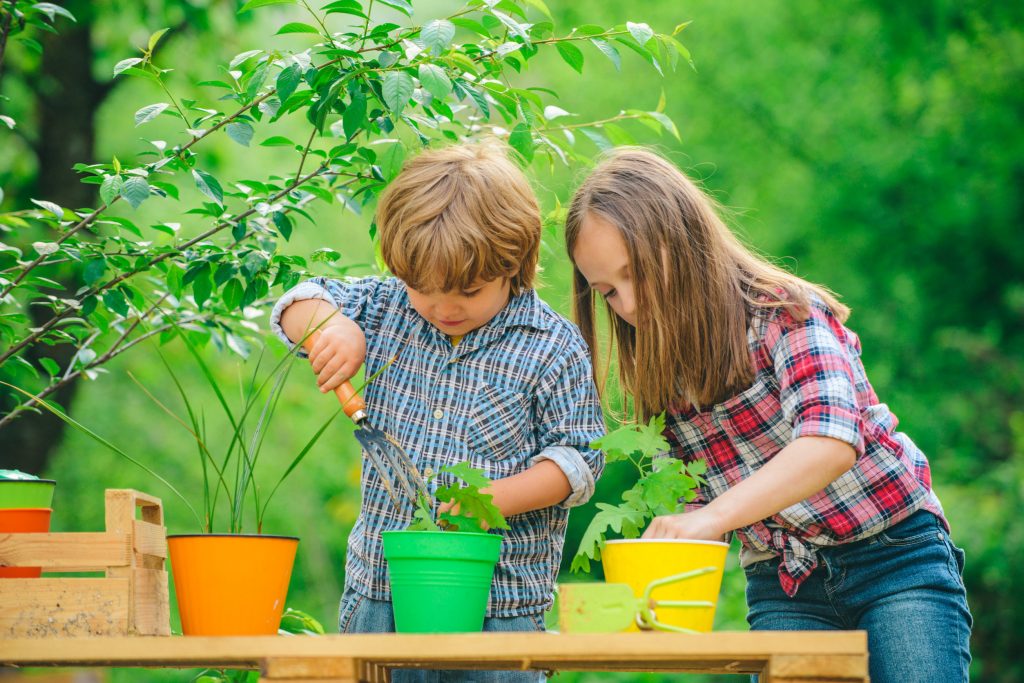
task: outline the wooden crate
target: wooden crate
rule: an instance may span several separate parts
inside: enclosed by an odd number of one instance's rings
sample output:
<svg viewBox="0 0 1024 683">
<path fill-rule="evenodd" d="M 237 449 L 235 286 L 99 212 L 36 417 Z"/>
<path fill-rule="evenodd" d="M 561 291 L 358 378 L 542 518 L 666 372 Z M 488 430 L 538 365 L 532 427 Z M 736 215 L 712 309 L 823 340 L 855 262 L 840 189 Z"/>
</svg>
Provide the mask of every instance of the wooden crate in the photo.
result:
<svg viewBox="0 0 1024 683">
<path fill-rule="evenodd" d="M 0 578 L 0 638 L 43 638 L 122 635 L 170 635 L 169 618 L 168 579 L 165 567 L 167 547 L 162 505 L 158 498 L 129 489 L 108 489 L 105 494 L 105 533 L 18 533 L 0 534 L 0 566 L 39 566 L 46 572 L 105 572 L 104 578 L 78 577 Z"/>
</svg>

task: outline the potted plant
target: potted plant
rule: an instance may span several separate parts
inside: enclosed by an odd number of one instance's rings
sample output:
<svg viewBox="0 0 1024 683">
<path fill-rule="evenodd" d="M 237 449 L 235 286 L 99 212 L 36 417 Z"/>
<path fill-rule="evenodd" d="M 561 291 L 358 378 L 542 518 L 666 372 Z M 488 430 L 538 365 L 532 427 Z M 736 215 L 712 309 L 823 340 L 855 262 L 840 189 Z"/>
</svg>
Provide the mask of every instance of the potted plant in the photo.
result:
<svg viewBox="0 0 1024 683">
<path fill-rule="evenodd" d="M 185 406 L 186 418 L 180 417 L 133 378 L 151 400 L 184 427 L 195 444 L 202 475 L 202 503 L 195 505 L 166 479 L 129 454 L 53 406 L 37 400 L 38 404 L 75 428 L 154 476 L 180 498 L 195 517 L 198 533 L 169 535 L 168 544 L 183 631 L 187 635 L 273 635 L 278 631 L 299 538 L 262 533 L 267 506 L 284 480 L 294 471 L 340 412 L 340 408 L 308 439 L 266 493 L 256 480 L 265 436 L 296 354 L 290 352 L 277 361 L 266 375 L 261 372 L 265 356 L 260 352 L 251 377 L 242 382 L 240 405 L 232 406 L 203 356 L 180 327 L 177 332 L 197 366 L 224 418 L 223 425 L 212 424 L 196 406 L 195 394 L 187 391 L 167 360 L 157 351 Z M 255 522 L 255 533 L 246 533 L 247 523 Z"/>
<path fill-rule="evenodd" d="M 453 476 L 457 481 L 438 487 L 434 498 L 425 490 L 420 490 L 412 524 L 406 530 L 383 532 L 384 555 L 388 563 L 396 631 L 407 633 L 477 632 L 482 630 L 494 569 L 499 557 L 502 537 L 487 530 L 510 528 L 490 495 L 482 492 L 491 482 L 482 472 L 465 461 L 441 468 L 439 473 Z M 442 504 L 435 521 L 434 503 Z"/>
<path fill-rule="evenodd" d="M 651 599 L 660 602 L 698 602 L 707 605 L 668 609 L 658 618 L 671 626 L 698 631 L 711 630 L 728 547 L 728 543 L 702 540 L 639 539 L 644 526 L 656 516 L 683 512 L 686 504 L 696 497 L 695 490 L 707 468 L 703 460 L 686 464 L 680 459 L 667 456 L 670 445 L 664 437 L 665 415 L 653 416 L 647 424 L 626 425 L 593 442 L 590 446 L 603 450 L 608 463 L 627 461 L 635 467 L 639 476 L 633 486 L 621 494 L 621 504 L 596 503 L 599 510 L 586 528 L 570 570 L 590 572 L 590 561 L 602 561 L 606 582 L 628 584 L 638 598 L 642 596 L 650 584 L 668 577 L 712 567 L 716 569 L 685 580 L 660 585 L 651 592 Z M 609 532 L 621 533 L 622 539 L 607 540 Z"/>
</svg>

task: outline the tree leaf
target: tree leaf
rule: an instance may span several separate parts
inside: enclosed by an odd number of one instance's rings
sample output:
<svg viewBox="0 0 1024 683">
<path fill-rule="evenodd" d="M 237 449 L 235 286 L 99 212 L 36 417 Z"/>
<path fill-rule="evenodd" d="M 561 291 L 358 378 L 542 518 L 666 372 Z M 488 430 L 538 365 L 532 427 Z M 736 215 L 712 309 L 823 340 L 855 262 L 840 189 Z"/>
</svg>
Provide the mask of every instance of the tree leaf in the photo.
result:
<svg viewBox="0 0 1024 683">
<path fill-rule="evenodd" d="M 274 224 L 278 231 L 286 241 L 289 240 L 293 229 L 293 224 L 289 216 L 282 212 L 278 211 L 273 213 L 272 217 Z"/>
<path fill-rule="evenodd" d="M 148 52 L 152 52 L 157 44 L 160 40 L 170 29 L 168 28 L 163 28 L 152 33 L 148 41 Z"/>
<path fill-rule="evenodd" d="M 598 38 L 592 38 L 590 42 L 607 57 L 611 60 L 617 71 L 621 71 L 621 56 L 619 52 L 611 43 L 606 40 Z"/>
<path fill-rule="evenodd" d="M 145 179 L 137 176 L 131 176 L 122 183 L 121 194 L 129 203 L 135 209 L 150 196 L 150 187 Z"/>
<path fill-rule="evenodd" d="M 651 40 L 654 36 L 654 32 L 647 23 L 640 23 L 626 22 L 627 29 L 640 46 L 645 46 L 647 42 Z"/>
<path fill-rule="evenodd" d="M 581 75 L 583 70 L 584 57 L 582 52 L 577 46 L 567 42 L 557 42 L 556 48 L 563 60 Z"/>
<path fill-rule="evenodd" d="M 284 146 L 295 147 L 296 143 L 288 138 L 283 136 L 273 136 L 260 143 L 260 146 L 274 147 L 275 146 Z"/>
<path fill-rule="evenodd" d="M 596 440 L 589 445 L 593 448 L 600 449 L 605 453 L 609 462 L 626 459 L 642 457 L 651 457 L 669 450 L 670 445 L 663 435 L 665 427 L 665 414 L 653 416 L 648 424 L 630 425 L 623 426 Z"/>
<path fill-rule="evenodd" d="M 60 367 L 53 359 L 46 357 L 42 357 L 37 360 L 47 373 L 52 377 L 60 374 Z"/>
<path fill-rule="evenodd" d="M 144 107 L 135 112 L 134 118 L 136 127 L 153 119 L 165 110 L 170 106 L 168 103 L 155 103 Z"/>
<path fill-rule="evenodd" d="M 102 183 L 100 189 L 100 196 L 103 202 L 109 206 L 121 193 L 123 185 L 123 179 L 118 175 L 112 175 L 105 178 Z"/>
<path fill-rule="evenodd" d="M 242 121 L 236 121 L 229 124 L 225 127 L 226 132 L 229 137 L 240 145 L 247 147 L 249 146 L 254 134 L 254 129 L 248 122 Z"/>
<path fill-rule="evenodd" d="M 30 202 L 51 213 L 59 220 L 63 220 L 64 216 L 64 209 L 58 205 L 52 202 L 44 200 L 31 199 Z"/>
<path fill-rule="evenodd" d="M 403 71 L 393 71 L 386 74 L 382 87 L 383 95 L 386 105 L 397 114 L 401 112 L 407 104 L 415 88 L 412 78 L 409 74 Z"/>
<path fill-rule="evenodd" d="M 350 101 L 343 114 L 342 121 L 343 129 L 347 139 L 352 139 L 363 127 L 367 120 L 367 99 L 365 94 L 361 88 L 355 88 L 350 91 Z"/>
<path fill-rule="evenodd" d="M 105 257 L 101 256 L 100 258 L 90 259 L 83 270 L 83 280 L 85 284 L 90 286 L 100 279 L 107 268 L 107 262 Z"/>
<path fill-rule="evenodd" d="M 65 8 L 53 3 L 45 2 L 37 2 L 32 5 L 30 9 L 46 15 L 52 23 L 55 19 L 56 15 L 60 15 L 77 23 L 77 20 L 71 12 Z"/>
<path fill-rule="evenodd" d="M 113 76 L 117 76 L 129 68 L 144 61 L 143 58 L 130 58 L 119 61 L 113 69 Z"/>
<path fill-rule="evenodd" d="M 297 4 L 295 0 L 248 0 L 237 12 L 240 13 L 265 6 L 283 4 Z"/>
<path fill-rule="evenodd" d="M 300 22 L 290 22 L 285 24 L 277 31 L 275 35 L 291 34 L 298 33 L 312 34 L 319 35 L 320 31 L 315 26 Z"/>
<path fill-rule="evenodd" d="M 419 43 L 426 49 L 435 55 L 439 55 L 446 51 L 455 36 L 456 28 L 450 21 L 443 19 L 436 19 L 425 24 L 421 30 Z"/>
<path fill-rule="evenodd" d="M 201 309 L 206 301 L 209 300 L 213 287 L 213 283 L 209 264 L 203 264 L 197 271 L 192 282 L 192 288 L 195 301 L 197 306 Z"/>
<path fill-rule="evenodd" d="M 452 83 L 446 71 L 441 67 L 435 64 L 424 63 L 419 66 L 418 76 L 423 87 L 435 97 L 439 99 L 445 99 L 452 91 Z"/>
<path fill-rule="evenodd" d="M 378 0 L 380 3 L 397 10 L 409 17 L 411 17 L 413 13 L 413 8 L 411 4 L 408 0 Z"/>
<path fill-rule="evenodd" d="M 405 158 L 405 149 L 401 142 L 396 142 L 389 144 L 383 152 L 378 154 L 378 165 L 386 180 L 390 181 L 397 175 L 401 168 Z"/>
<path fill-rule="evenodd" d="M 208 173 L 197 169 L 193 169 L 192 173 L 198 189 L 205 195 L 214 201 L 219 205 L 223 206 L 223 191 L 221 186 L 215 177 Z"/>
<path fill-rule="evenodd" d="M 519 153 L 527 163 L 532 161 L 534 156 L 535 146 L 530 127 L 526 124 L 521 122 L 515 126 L 509 137 L 509 145 Z"/>
<path fill-rule="evenodd" d="M 8 128 L 12 130 L 16 127 L 16 123 L 14 119 L 8 116 L 4 115 L 0 115 L 0 122 L 3 122 Z"/>
<path fill-rule="evenodd" d="M 282 102 L 286 101 L 296 89 L 302 79 L 302 73 L 298 64 L 294 64 L 281 71 L 276 80 L 276 87 L 277 93 Z"/>
<path fill-rule="evenodd" d="M 240 281 L 236 278 L 232 278 L 226 284 L 222 292 L 222 299 L 225 306 L 230 312 L 239 307 L 244 293 L 244 289 Z"/>
</svg>

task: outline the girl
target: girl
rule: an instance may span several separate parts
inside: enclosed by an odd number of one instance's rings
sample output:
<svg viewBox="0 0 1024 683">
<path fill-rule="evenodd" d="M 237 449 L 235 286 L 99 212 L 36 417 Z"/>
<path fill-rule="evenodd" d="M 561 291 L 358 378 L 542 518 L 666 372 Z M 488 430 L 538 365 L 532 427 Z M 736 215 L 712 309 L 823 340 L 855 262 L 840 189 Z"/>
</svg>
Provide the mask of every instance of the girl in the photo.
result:
<svg viewBox="0 0 1024 683">
<path fill-rule="evenodd" d="M 706 485 L 686 513 L 655 518 L 643 536 L 718 540 L 734 530 L 742 542 L 741 563 L 747 575 L 748 622 L 754 630 L 866 629 L 869 641 L 871 679 L 875 683 L 968 681 L 970 618 L 962 578 L 963 552 L 951 542 L 941 506 L 930 486 L 929 462 L 908 436 L 896 430 L 897 418 L 879 401 L 865 375 L 858 337 L 843 325 L 849 312 L 829 291 L 779 269 L 743 246 L 719 217 L 713 201 L 672 164 L 648 150 L 621 149 L 602 162 L 577 191 L 566 220 L 567 249 L 574 265 L 575 315 L 598 368 L 595 314 L 596 295 L 603 297 L 610 315 L 622 386 L 642 419 L 666 410 L 674 456 L 706 460 Z"/>
</svg>

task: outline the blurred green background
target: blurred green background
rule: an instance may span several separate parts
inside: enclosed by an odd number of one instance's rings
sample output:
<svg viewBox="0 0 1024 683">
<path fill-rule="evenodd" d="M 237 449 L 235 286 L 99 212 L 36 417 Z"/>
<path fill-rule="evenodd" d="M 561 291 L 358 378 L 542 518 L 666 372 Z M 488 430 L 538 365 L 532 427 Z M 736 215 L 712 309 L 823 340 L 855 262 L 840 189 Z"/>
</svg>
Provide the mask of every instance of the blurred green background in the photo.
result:
<svg viewBox="0 0 1024 683">
<path fill-rule="evenodd" d="M 557 90 L 569 110 L 594 119 L 630 108 L 653 110 L 663 94 L 683 140 L 655 139 L 636 130 L 638 141 L 655 144 L 708 188 L 729 211 L 732 222 L 749 243 L 806 278 L 834 288 L 854 310 L 849 325 L 862 336 L 865 365 L 877 391 L 928 456 L 957 542 L 968 552 L 965 576 L 974 623 L 972 679 L 989 683 L 1024 681 L 1024 603 L 1018 591 L 1024 554 L 1024 533 L 1013 517 L 1024 505 L 1024 183 L 1024 4 L 967 0 L 837 3 L 773 0 L 746 2 L 655 0 L 626 6 L 610 0 L 548 3 L 559 27 L 643 21 L 666 33 L 685 20 L 693 23 L 680 35 L 696 65 L 663 78 L 637 62 L 624 78 L 595 50 L 588 50 L 582 79 L 553 53 L 536 58 L 522 80 Z M 10 51 L 2 91 L 22 125 L 22 138 L 7 136 L 0 148 L 0 180 L 11 203 L 45 195 L 54 159 L 36 153 L 48 133 L 46 102 L 72 102 L 61 115 L 94 132 L 97 159 L 133 155 L 144 145 L 129 123 L 134 110 L 158 97 L 150 84 L 135 81 L 108 86 L 110 69 L 159 27 L 176 26 L 160 60 L 180 72 L 180 84 L 217 77 L 217 65 L 252 47 L 300 46 L 301 36 L 268 37 L 285 19 L 271 13 L 237 15 L 231 2 L 107 2 L 64 2 L 80 20 L 47 42 L 44 57 Z M 345 540 L 358 508 L 359 453 L 349 425 L 338 422 L 279 492 L 264 531 L 302 536 L 288 604 L 313 614 L 332 631 L 343 580 Z M 200 485 L 189 436 L 156 408 L 126 376 L 129 371 L 161 398 L 175 401 L 168 377 L 149 349 L 139 349 L 120 358 L 97 381 L 81 383 L 70 413 L 187 490 Z M 193 531 L 188 513 L 151 478 L 80 436 L 66 433 L 39 474 L 58 480 L 53 529 L 96 530 L 103 527 L 103 489 L 133 487 L 164 497 L 171 532 Z M 298 230 L 289 247 L 302 256 L 323 245 L 339 250 L 354 275 L 374 273 L 368 218 L 321 206 L 315 229 Z M 264 453 L 294 453 L 332 410 L 334 400 L 314 392 L 311 375 L 299 367 L 291 379 Z M 568 316 L 569 274 L 559 234 L 548 231 L 544 244 L 542 297 Z M 537 162 L 531 173 L 545 209 L 564 203 L 586 168 L 550 168 Z M 733 550 L 722 591 L 717 628 L 745 629 L 744 580 Z M 243 150 L 226 142 L 209 152 L 224 169 L 274 163 L 273 150 Z M 615 497 L 629 473 L 609 467 L 596 499 Z M 571 674 L 556 680 L 669 680 L 655 675 Z M 569 557 L 592 510 L 592 504 L 572 512 Z M 453 11 L 454 3 L 416 3 L 418 21 Z M 187 380 L 199 382 L 183 351 L 171 345 L 167 351 Z M 95 88 L 95 111 L 76 108 L 88 88 Z M 227 363 L 219 369 L 231 383 L 239 370 Z"/>
</svg>

